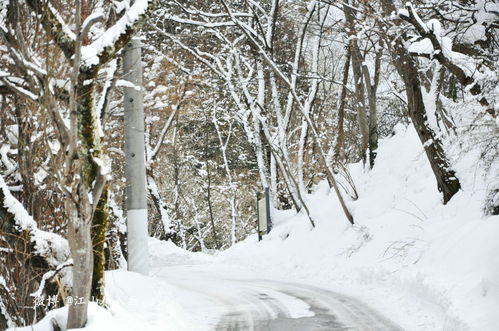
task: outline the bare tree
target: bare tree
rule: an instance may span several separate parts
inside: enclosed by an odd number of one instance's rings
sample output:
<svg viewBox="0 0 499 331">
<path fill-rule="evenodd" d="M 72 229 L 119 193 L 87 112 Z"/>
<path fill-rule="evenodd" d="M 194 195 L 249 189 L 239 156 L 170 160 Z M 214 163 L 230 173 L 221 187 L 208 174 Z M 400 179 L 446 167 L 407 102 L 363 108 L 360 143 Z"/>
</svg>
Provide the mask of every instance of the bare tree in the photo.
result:
<svg viewBox="0 0 499 331">
<path fill-rule="evenodd" d="M 387 44 L 393 60 L 393 64 L 397 70 L 403 81 L 406 89 L 407 103 L 410 117 L 415 127 L 419 137 L 423 145 L 432 169 L 438 184 L 438 189 L 443 195 L 443 201 L 445 205 L 460 188 L 460 183 L 455 173 L 450 166 L 443 149 L 441 141 L 432 129 L 428 125 L 426 110 L 421 90 L 421 84 L 419 78 L 418 67 L 415 59 L 410 55 L 401 38 L 393 34 L 387 34 Z M 383 13 L 387 16 L 396 11 L 391 0 L 381 0 Z M 401 37 L 406 38 L 405 33 L 402 33 Z"/>
<path fill-rule="evenodd" d="M 147 2 L 145 7 L 142 3 L 131 6 L 129 10 L 137 15 L 124 15 L 113 25 L 117 28 L 104 30 L 102 34 L 94 40 L 90 40 L 88 33 L 91 29 L 104 21 L 103 14 L 89 15 L 88 11 L 82 12 L 82 2 L 77 1 L 75 14 L 72 19 L 75 31 L 71 31 L 61 15 L 53 5 L 34 0 L 25 2 L 33 16 L 41 16 L 41 24 L 47 37 L 51 39 L 64 55 L 66 62 L 70 64 L 69 75 L 70 86 L 69 95 L 68 126 L 64 122 L 64 114 L 57 105 L 53 93 L 57 85 L 56 81 L 51 81 L 46 71 L 29 58 L 29 52 L 17 52 L 23 48 L 7 29 L 2 29 L 2 37 L 7 41 L 18 68 L 35 72 L 34 80 L 27 86 L 24 79 L 18 80 L 13 85 L 8 76 L 2 78 L 11 91 L 40 105 L 49 104 L 65 155 L 64 165 L 59 175 L 61 176 L 60 189 L 65 195 L 65 213 L 68 219 L 68 239 L 73 260 L 73 270 L 72 295 L 79 298 L 84 304 L 69 306 L 68 328 L 81 328 L 86 324 L 88 302 L 90 298 L 93 270 L 99 271 L 96 278 L 103 276 L 104 262 L 102 252 L 98 252 L 100 265 L 94 266 L 94 247 L 91 234 L 93 224 L 101 228 L 97 233 L 104 233 L 107 226 L 107 201 L 106 184 L 108 173 L 107 161 L 102 150 L 98 129 L 100 125 L 94 104 L 95 89 L 99 69 L 113 58 L 139 27 L 142 19 L 151 12 L 154 2 Z M 97 283 L 102 289 L 104 280 L 97 278 Z M 103 247 L 102 236 L 94 239 L 102 243 L 99 247 Z M 102 43 L 109 37 L 112 43 Z M 16 23 L 11 31 L 17 31 Z"/>
</svg>

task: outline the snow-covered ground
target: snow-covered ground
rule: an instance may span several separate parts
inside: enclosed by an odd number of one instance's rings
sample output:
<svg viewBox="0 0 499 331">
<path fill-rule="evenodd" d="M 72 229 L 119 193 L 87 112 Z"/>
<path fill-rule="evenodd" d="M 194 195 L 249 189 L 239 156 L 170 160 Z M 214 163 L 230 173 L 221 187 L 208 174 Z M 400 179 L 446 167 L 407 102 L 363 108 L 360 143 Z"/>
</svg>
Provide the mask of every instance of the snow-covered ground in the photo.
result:
<svg viewBox="0 0 499 331">
<path fill-rule="evenodd" d="M 294 215 L 290 212 L 275 212 L 273 231 L 259 243 L 255 234 L 226 251 L 211 255 L 187 252 L 169 243 L 151 239 L 151 273 L 148 277 L 125 271 L 111 271 L 106 274 L 108 311 L 92 304 L 88 330 L 209 330 L 214 328 L 227 309 L 216 301 L 244 295 L 234 283 L 253 279 L 311 285 L 347 295 L 363 302 L 394 322 L 405 330 L 499 330 L 499 216 L 484 217 L 482 209 L 488 177 L 477 167 L 479 154 L 471 152 L 454 163 L 463 188 L 446 206 L 441 204 L 441 197 L 424 152 L 413 128 L 399 127 L 395 136 L 381 142 L 376 166 L 370 173 L 357 164 L 350 168 L 361 198 L 349 203 L 357 224 L 352 228 L 343 215 L 333 192 L 323 182 L 307 200 L 317 227 L 312 228 L 305 215 Z M 281 299 L 292 316 L 303 317 L 310 313 L 309 306 L 291 299 Z M 44 330 L 52 316 L 63 322 L 66 312 L 63 308 L 53 312 L 39 324 L 37 330 Z"/>
<path fill-rule="evenodd" d="M 318 226 L 311 230 L 304 215 L 275 214 L 276 224 L 271 234 L 258 245 L 254 236 L 220 255 L 218 259 L 227 263 L 251 265 L 254 270 L 305 282 L 310 282 L 355 296 L 381 311 L 408 330 L 499 330 L 499 216 L 484 217 L 482 209 L 488 177 L 478 168 L 478 154 L 471 153 L 456 162 L 456 171 L 463 188 L 445 207 L 441 203 L 441 197 L 422 147 L 412 126 L 406 129 L 399 125 L 396 136 L 381 142 L 376 167 L 368 174 L 358 164 L 351 169 L 361 198 L 351 204 L 357 225 L 352 228 L 344 218 L 334 195 L 322 184 L 309 199 L 310 208 Z"/>
</svg>

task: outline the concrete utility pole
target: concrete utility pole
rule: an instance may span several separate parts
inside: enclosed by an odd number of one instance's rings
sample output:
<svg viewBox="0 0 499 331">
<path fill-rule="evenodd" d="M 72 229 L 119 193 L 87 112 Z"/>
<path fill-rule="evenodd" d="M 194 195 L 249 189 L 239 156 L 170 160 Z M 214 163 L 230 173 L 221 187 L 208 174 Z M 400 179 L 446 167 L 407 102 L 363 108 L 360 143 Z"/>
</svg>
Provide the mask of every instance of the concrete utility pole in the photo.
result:
<svg viewBox="0 0 499 331">
<path fill-rule="evenodd" d="M 144 138 L 144 117 L 141 48 L 141 42 L 137 37 L 133 37 L 131 41 L 124 47 L 123 63 L 124 79 L 135 86 L 125 87 L 124 100 L 125 151 L 126 198 L 126 210 L 128 237 L 128 270 L 148 274 L 148 225 L 146 193 L 145 143 Z"/>
</svg>

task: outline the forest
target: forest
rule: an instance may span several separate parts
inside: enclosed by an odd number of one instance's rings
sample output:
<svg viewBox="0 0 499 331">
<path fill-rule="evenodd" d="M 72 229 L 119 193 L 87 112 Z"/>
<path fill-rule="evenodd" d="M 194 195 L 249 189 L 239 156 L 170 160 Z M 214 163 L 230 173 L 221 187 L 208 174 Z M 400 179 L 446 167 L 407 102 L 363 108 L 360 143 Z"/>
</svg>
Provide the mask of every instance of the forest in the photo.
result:
<svg viewBox="0 0 499 331">
<path fill-rule="evenodd" d="M 126 269 L 128 256 L 127 219 L 131 199 L 127 192 L 131 176 L 144 177 L 142 199 L 146 214 L 148 235 L 192 252 L 212 253 L 229 249 L 257 232 L 257 193 L 269 188 L 272 210 L 301 214 L 312 230 L 319 221 L 310 197 L 318 186 L 326 186 L 338 207 L 328 221 L 355 228 L 363 219 L 352 205 L 368 191 L 352 174 L 352 165 L 358 165 L 367 179 L 377 168 L 380 142 L 394 136 L 400 127 L 414 127 L 433 184 L 428 190 L 438 192 L 438 205 L 449 205 L 460 193 L 469 191 L 471 179 L 481 177 L 486 184 L 473 198 L 479 201 L 480 217 L 499 215 L 499 4 L 492 0 L 343 0 L 232 0 L 117 0 L 0 0 L 0 329 L 33 325 L 53 309 L 63 307 L 68 297 L 81 298 L 81 304 L 69 305 L 67 328 L 83 328 L 87 322 L 89 302 L 94 301 L 105 307 L 105 275 L 109 270 Z M 132 165 L 127 150 L 129 144 L 138 144 L 143 154 Z M 126 103 L 138 102 L 141 112 L 131 125 Z M 455 164 L 472 157 L 475 171 L 459 171 Z M 55 297 L 63 299 L 37 306 L 34 299 Z M 384 155 L 395 162 L 399 155 Z M 132 66 L 139 76 L 129 75 Z"/>
</svg>

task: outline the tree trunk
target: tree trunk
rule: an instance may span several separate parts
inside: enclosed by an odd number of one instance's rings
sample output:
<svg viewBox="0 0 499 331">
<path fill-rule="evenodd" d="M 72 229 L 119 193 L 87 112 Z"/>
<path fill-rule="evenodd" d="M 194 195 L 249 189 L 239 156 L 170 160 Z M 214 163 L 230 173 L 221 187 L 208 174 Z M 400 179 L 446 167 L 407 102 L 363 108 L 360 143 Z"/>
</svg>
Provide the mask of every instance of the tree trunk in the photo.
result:
<svg viewBox="0 0 499 331">
<path fill-rule="evenodd" d="M 78 304 L 69 305 L 68 320 L 67 328 L 81 328 L 85 326 L 87 318 L 87 310 L 92 286 L 94 259 L 94 249 L 92 241 L 92 224 L 94 215 L 99 219 L 97 227 L 94 231 L 98 233 L 107 230 L 107 223 L 108 215 L 106 194 L 95 194 L 96 182 L 101 175 L 99 171 L 99 166 L 95 163 L 95 159 L 101 157 L 101 148 L 95 120 L 94 96 L 94 83 L 98 72 L 80 72 L 76 89 L 76 94 L 78 98 L 77 109 L 77 123 L 78 149 L 73 158 L 67 160 L 67 166 L 66 185 L 71 187 L 70 196 L 66 197 L 65 205 L 68 218 L 68 239 L 74 264 L 73 269 L 72 297 Z M 100 270 L 95 280 L 96 284 L 103 284 L 103 270 Z M 103 267 L 102 255 L 103 251 L 95 251 L 99 265 Z M 90 195 L 94 195 L 95 201 L 90 201 Z M 103 243 L 97 247 L 103 249 Z M 100 207 L 94 208 L 93 203 Z"/>
<path fill-rule="evenodd" d="M 205 141 L 206 143 L 204 147 L 204 153 L 205 163 L 207 175 L 207 184 L 206 197 L 207 201 L 211 227 L 212 227 L 213 238 L 216 248 L 219 249 L 222 247 L 222 243 L 219 238 L 217 232 L 215 225 L 214 215 L 213 210 L 211 192 L 211 174 L 208 156 L 208 152 L 209 132 L 210 131 L 206 130 L 206 137 Z"/>
<path fill-rule="evenodd" d="M 168 209 L 167 205 L 163 199 L 160 192 L 155 179 L 155 174 L 152 166 L 146 170 L 147 180 L 147 188 L 151 199 L 159 215 L 161 220 L 161 224 L 163 228 L 163 235 L 160 235 L 160 239 L 165 240 L 171 240 L 176 236 L 175 231 L 172 224 L 167 211 Z"/>
<path fill-rule="evenodd" d="M 362 75 L 362 66 L 363 60 L 357 41 L 353 9 L 348 5 L 344 4 L 343 6 L 347 24 L 348 34 L 350 38 L 349 47 L 351 54 L 351 60 L 355 89 L 355 103 L 358 116 L 359 128 L 361 135 L 360 151 L 363 162 L 366 163 L 366 155 L 369 143 L 369 125 L 366 113 L 365 96 L 364 85 Z"/>
<path fill-rule="evenodd" d="M 414 59 L 411 57 L 400 38 L 396 39 L 390 38 L 388 45 L 391 45 L 393 63 L 405 83 L 409 115 L 423 145 L 433 172 L 437 181 L 439 191 L 443 193 L 443 203 L 446 204 L 460 188 L 460 183 L 454 172 L 451 168 L 447 160 L 440 140 L 431 129 L 428 125 L 427 116 L 420 85 L 418 69 Z M 395 8 L 391 0 L 382 0 L 382 6 L 384 13 L 388 16 L 393 12 L 395 12 Z"/>
<path fill-rule="evenodd" d="M 91 295 L 92 300 L 101 305 L 105 305 L 104 286 L 104 274 L 106 266 L 105 244 L 106 240 L 106 234 L 109 227 L 108 189 L 107 184 L 102 193 L 93 217 L 92 224 L 93 259 L 93 271 Z"/>
<path fill-rule="evenodd" d="M 72 277 L 72 288 L 71 295 L 73 302 L 72 304 L 68 303 L 69 307 L 67 329 L 84 327 L 87 321 L 87 313 L 90 296 L 92 281 L 92 271 L 93 261 L 90 219 L 80 214 L 79 207 L 68 199 L 66 209 L 69 214 L 68 231 L 68 239 L 73 260 Z M 80 187 L 80 191 L 85 190 Z"/>
<path fill-rule="evenodd" d="M 338 110 L 338 131 L 337 138 L 334 151 L 334 162 L 338 162 L 342 163 L 345 161 L 344 144 L 345 140 L 344 131 L 344 127 L 345 109 L 347 98 L 347 87 L 351 57 L 350 47 L 347 45 L 347 52 L 343 72 L 341 93 L 340 96 L 340 102 Z"/>
<path fill-rule="evenodd" d="M 220 149 L 222 154 L 222 158 L 224 162 L 224 167 L 226 174 L 230 190 L 229 204 L 231 209 L 231 218 L 232 222 L 231 227 L 231 245 L 234 245 L 236 242 L 236 235 L 237 219 L 239 218 L 239 214 L 237 208 L 237 190 L 236 185 L 233 180 L 232 172 L 229 166 L 229 163 L 226 151 L 230 139 L 232 134 L 232 124 L 230 128 L 229 128 L 227 137 L 224 142 L 221 131 L 216 118 L 216 114 L 213 114 L 213 118 L 212 121 L 215 127 L 220 145 Z M 269 161 L 272 158 L 269 156 Z"/>
<path fill-rule="evenodd" d="M 375 60 L 374 77 L 371 82 L 369 70 L 367 65 L 363 64 L 362 69 L 366 88 L 368 97 L 369 113 L 369 160 L 370 168 L 373 168 L 375 159 L 377 155 L 378 141 L 378 131 L 377 110 L 376 99 L 381 63 L 382 48 L 380 48 L 376 54 Z M 380 41 L 381 46 L 383 41 Z"/>
</svg>

